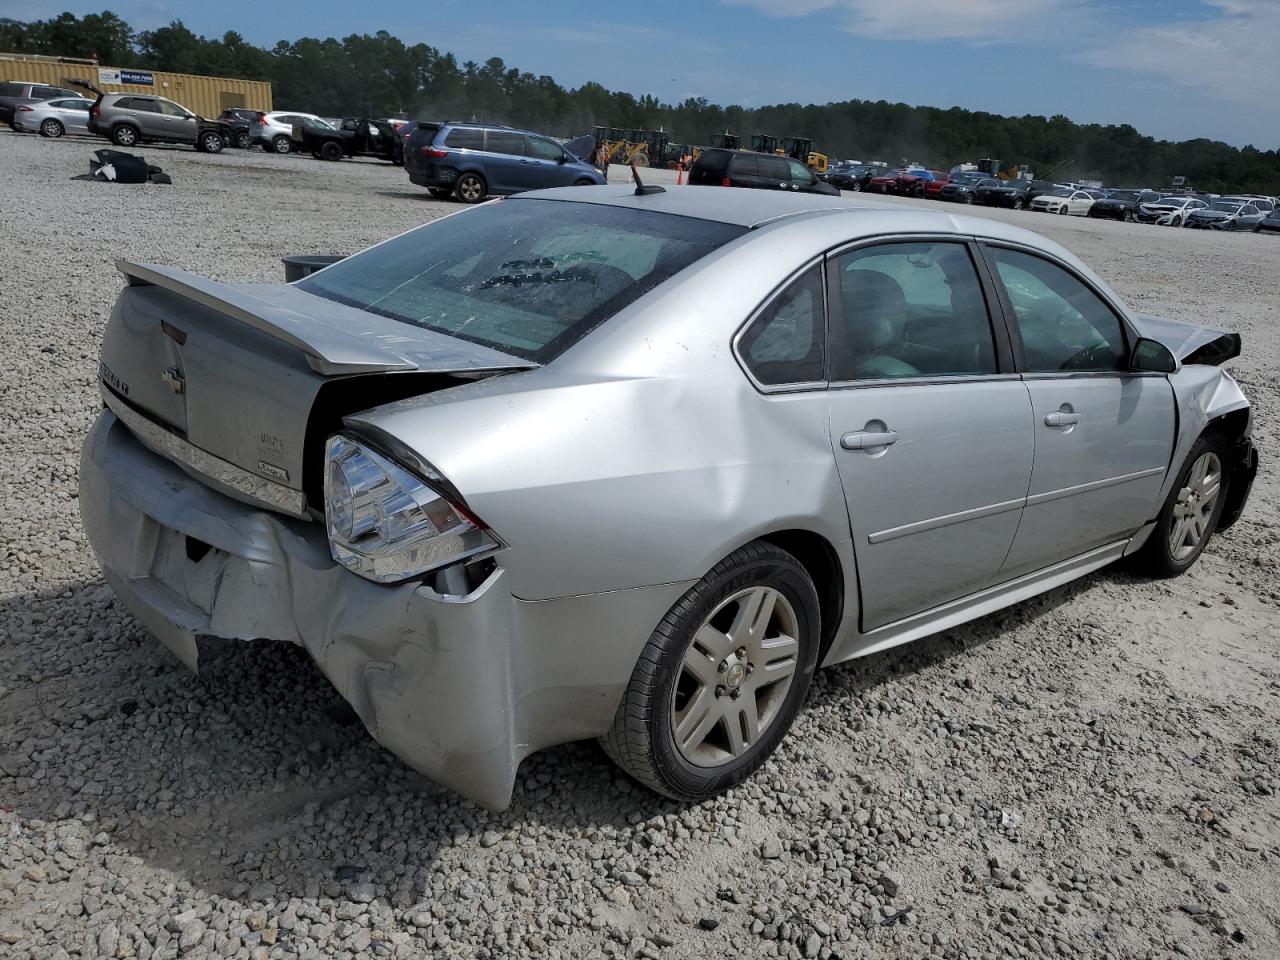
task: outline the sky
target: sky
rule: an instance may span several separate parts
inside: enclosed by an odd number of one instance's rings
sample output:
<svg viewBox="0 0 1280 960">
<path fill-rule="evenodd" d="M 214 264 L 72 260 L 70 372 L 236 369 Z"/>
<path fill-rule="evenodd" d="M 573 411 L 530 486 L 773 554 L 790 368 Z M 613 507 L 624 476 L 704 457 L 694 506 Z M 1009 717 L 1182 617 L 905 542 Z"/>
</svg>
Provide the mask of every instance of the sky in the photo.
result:
<svg viewBox="0 0 1280 960">
<path fill-rule="evenodd" d="M 569 87 L 594 79 L 612 88 L 677 101 L 691 96 L 747 106 L 784 102 L 817 103 L 861 99 L 980 110 L 1007 115 L 1065 115 L 1079 122 L 1128 123 L 1147 135 L 1176 140 L 1204 137 L 1266 149 L 1280 149 L 1280 0 L 664 0 L 584 2 L 573 0 L 367 0 L 185 2 L 181 0 L 120 0 L 83 4 L 37 0 L 0 0 L 0 16 L 40 20 L 67 9 L 78 15 L 110 8 L 139 31 L 181 19 L 192 31 L 215 38 L 231 28 L 262 47 L 301 36 L 343 36 L 383 29 L 409 43 L 422 42 L 454 53 L 461 61 L 502 57 L 509 67 L 552 76 Z"/>
</svg>

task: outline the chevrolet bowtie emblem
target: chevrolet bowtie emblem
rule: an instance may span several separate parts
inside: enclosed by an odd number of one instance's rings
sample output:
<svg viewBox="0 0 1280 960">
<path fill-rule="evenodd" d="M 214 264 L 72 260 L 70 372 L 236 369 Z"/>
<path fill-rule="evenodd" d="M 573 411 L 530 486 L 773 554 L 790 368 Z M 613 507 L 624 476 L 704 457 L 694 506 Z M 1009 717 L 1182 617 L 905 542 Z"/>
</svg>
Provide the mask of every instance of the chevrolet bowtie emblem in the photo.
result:
<svg viewBox="0 0 1280 960">
<path fill-rule="evenodd" d="M 161 374 L 161 378 L 170 388 L 176 394 L 183 394 L 185 389 L 185 380 L 179 367 L 170 367 Z"/>
</svg>

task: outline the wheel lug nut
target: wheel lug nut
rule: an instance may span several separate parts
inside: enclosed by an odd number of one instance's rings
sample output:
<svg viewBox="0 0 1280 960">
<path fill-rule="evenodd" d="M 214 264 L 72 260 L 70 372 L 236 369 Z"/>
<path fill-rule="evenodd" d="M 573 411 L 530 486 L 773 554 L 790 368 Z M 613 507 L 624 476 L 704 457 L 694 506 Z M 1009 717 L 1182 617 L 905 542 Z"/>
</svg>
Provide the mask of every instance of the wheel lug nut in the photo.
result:
<svg viewBox="0 0 1280 960">
<path fill-rule="evenodd" d="M 717 671 L 720 673 L 726 673 L 728 666 L 727 661 L 722 661 L 717 664 Z"/>
<path fill-rule="evenodd" d="M 736 656 L 740 658 L 745 658 L 746 654 L 745 647 L 740 647 L 736 652 Z"/>
<path fill-rule="evenodd" d="M 741 695 L 741 688 L 735 688 L 731 694 L 731 698 L 735 700 L 739 699 Z"/>
<path fill-rule="evenodd" d="M 746 665 L 746 672 L 749 676 L 754 670 L 754 664 L 749 661 Z"/>
<path fill-rule="evenodd" d="M 723 685 L 718 685 L 715 689 L 715 695 L 718 699 L 725 695 L 726 689 Z"/>
</svg>

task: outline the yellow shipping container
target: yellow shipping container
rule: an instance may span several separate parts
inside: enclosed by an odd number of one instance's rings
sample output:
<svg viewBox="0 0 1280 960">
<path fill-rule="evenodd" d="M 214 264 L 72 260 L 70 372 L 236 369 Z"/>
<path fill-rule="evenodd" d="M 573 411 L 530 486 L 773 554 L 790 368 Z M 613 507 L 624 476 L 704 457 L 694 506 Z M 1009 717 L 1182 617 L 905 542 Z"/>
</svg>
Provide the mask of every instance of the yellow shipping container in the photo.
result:
<svg viewBox="0 0 1280 960">
<path fill-rule="evenodd" d="M 24 81 L 65 87 L 71 78 L 87 80 L 106 92 L 148 93 L 167 98 L 206 118 L 215 118 L 227 107 L 242 107 L 268 112 L 272 110 L 272 89 L 270 82 L 183 74 L 147 70 L 101 66 L 95 60 L 0 53 L 0 81 Z"/>
</svg>

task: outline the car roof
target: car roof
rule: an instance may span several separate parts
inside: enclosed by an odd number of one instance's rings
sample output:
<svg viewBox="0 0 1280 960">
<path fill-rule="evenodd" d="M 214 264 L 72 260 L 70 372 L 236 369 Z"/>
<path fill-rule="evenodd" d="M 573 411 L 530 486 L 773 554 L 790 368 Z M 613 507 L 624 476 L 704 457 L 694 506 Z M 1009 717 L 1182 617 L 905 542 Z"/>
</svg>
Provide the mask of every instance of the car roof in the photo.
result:
<svg viewBox="0 0 1280 960">
<path fill-rule="evenodd" d="M 667 188 L 663 193 L 636 195 L 633 186 L 611 185 L 606 186 L 566 187 L 531 192 L 519 195 L 524 198 L 593 203 L 631 209 L 640 209 L 752 228 L 783 220 L 794 222 L 805 219 L 845 214 L 880 220 L 887 214 L 892 214 L 904 232 L 940 232 L 987 236 L 1032 243 L 1043 247 L 1047 242 L 1044 238 L 1022 228 L 986 218 L 970 217 L 928 207 L 911 207 L 865 198 L 858 199 L 787 191 L 688 185 Z"/>
</svg>

